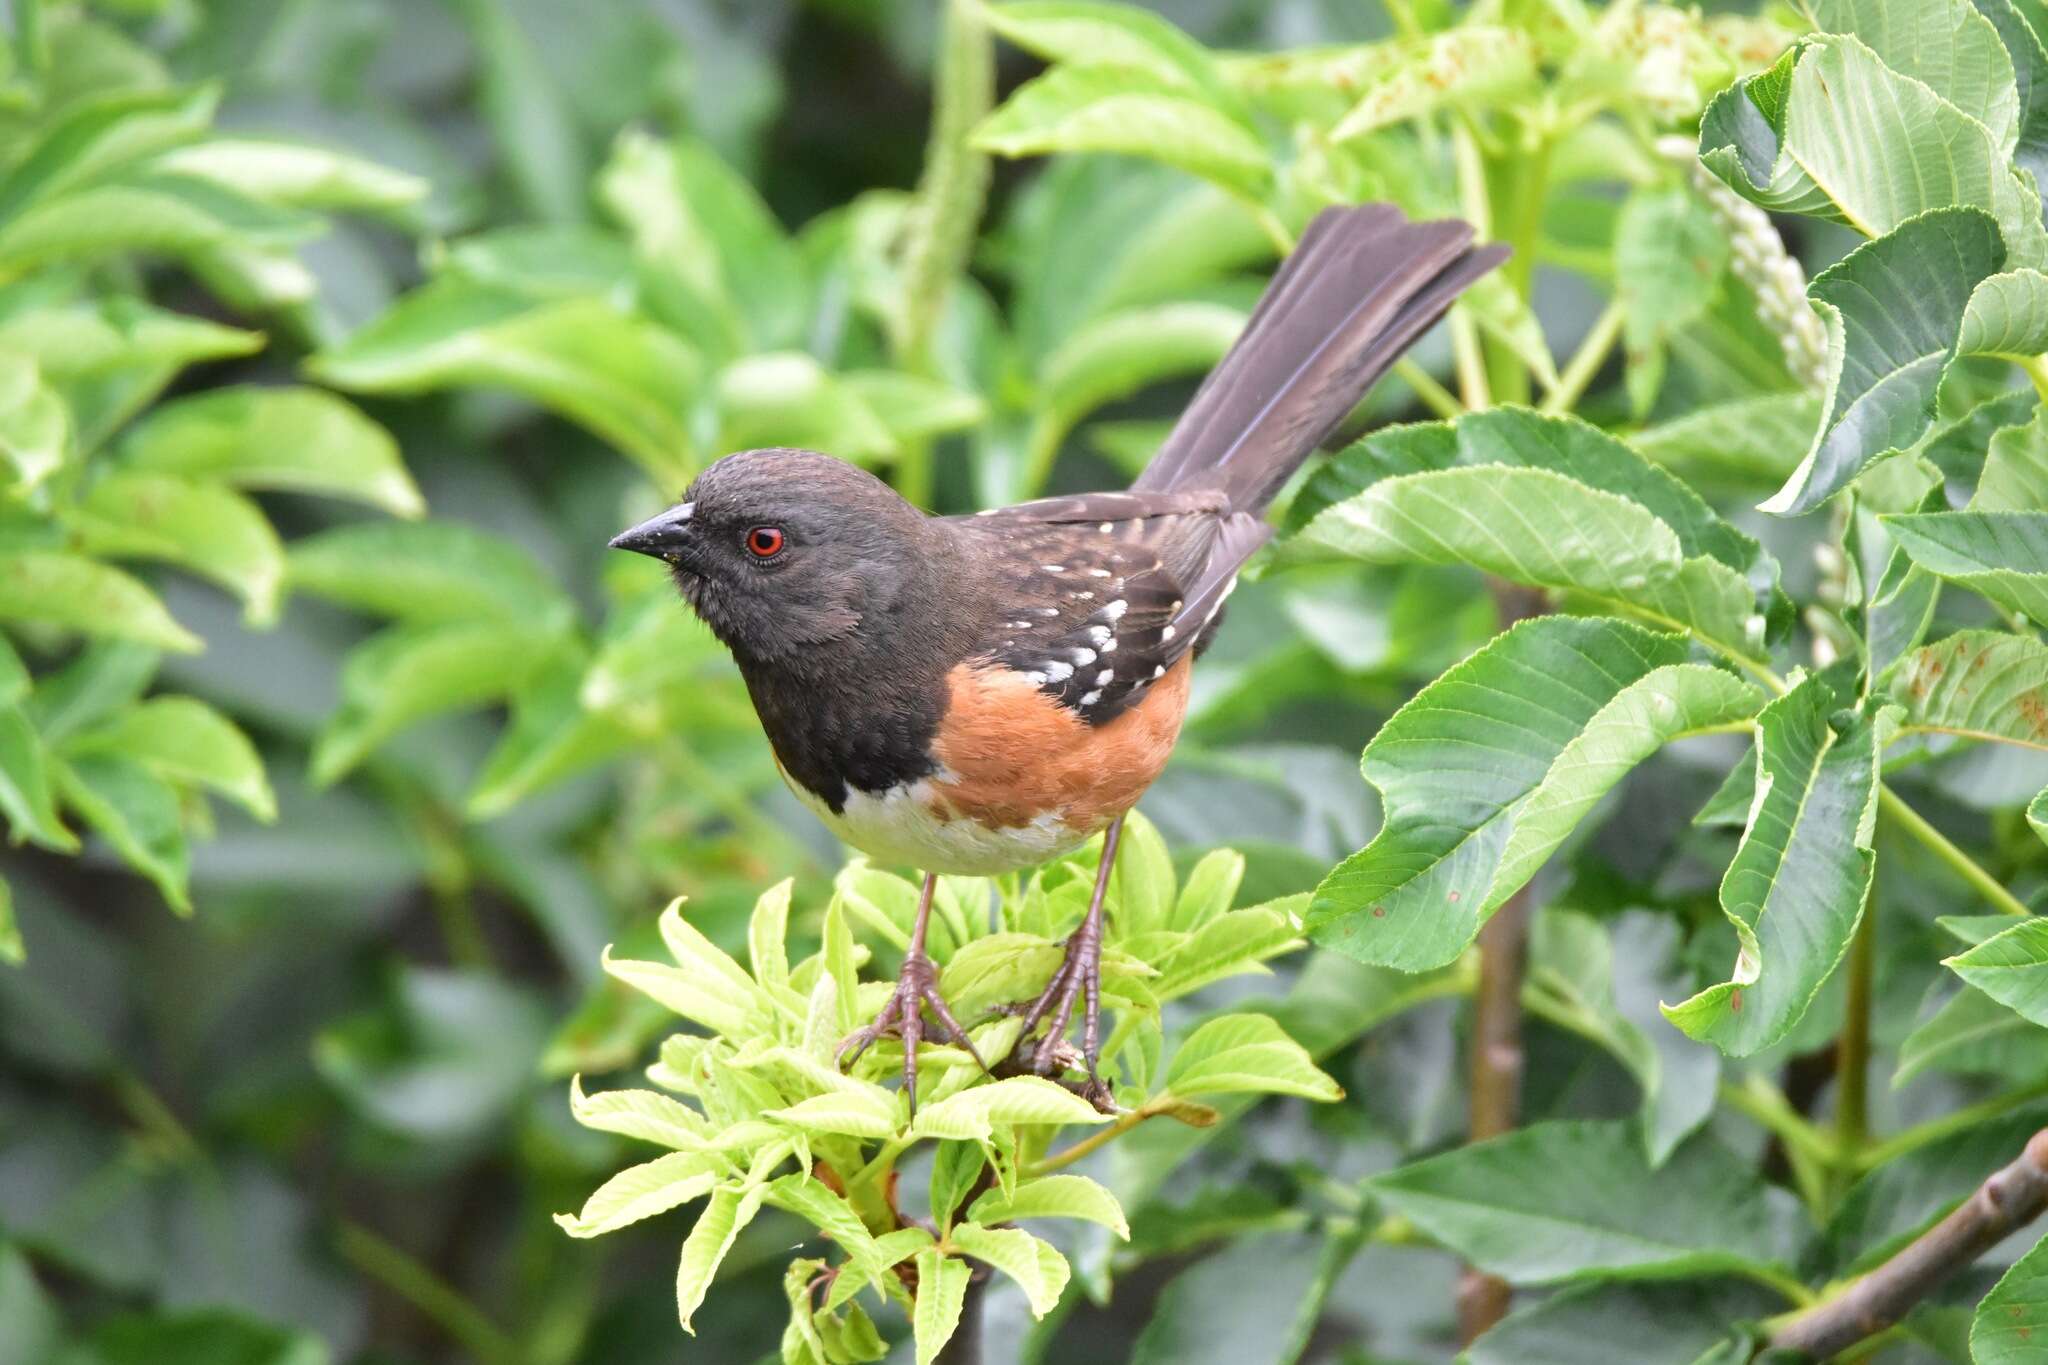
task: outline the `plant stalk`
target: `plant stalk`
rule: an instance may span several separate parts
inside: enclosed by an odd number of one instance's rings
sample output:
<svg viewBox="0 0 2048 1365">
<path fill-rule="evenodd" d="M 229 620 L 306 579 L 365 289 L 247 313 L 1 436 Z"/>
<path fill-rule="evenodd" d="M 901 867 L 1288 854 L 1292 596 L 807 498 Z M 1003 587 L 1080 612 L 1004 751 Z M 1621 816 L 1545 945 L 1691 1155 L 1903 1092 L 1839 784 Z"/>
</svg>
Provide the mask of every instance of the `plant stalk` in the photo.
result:
<svg viewBox="0 0 2048 1365">
<path fill-rule="evenodd" d="M 1901 829 L 1933 852 L 1959 876 L 2001 912 L 2023 917 L 2031 917 L 2032 911 L 1971 857 L 1958 847 L 1887 786 L 1881 785 L 1879 791 L 1879 811 L 1897 824 Z"/>
<path fill-rule="evenodd" d="M 1836 1051 L 1835 1153 L 1830 1188 L 1830 1208 L 1837 1206 L 1859 1174 L 1859 1156 L 1868 1142 L 1868 1074 L 1871 1058 L 1871 1030 L 1874 1001 L 1877 903 L 1876 880 L 1874 876 L 1861 919 L 1849 946 L 1844 1020 Z"/>
<path fill-rule="evenodd" d="M 1879 1267 L 1854 1280 L 1827 1299 L 1780 1322 L 1772 1332 L 1769 1345 L 1826 1360 L 1891 1328 L 1927 1295 L 2017 1228 L 2032 1222 L 2048 1209 L 2048 1129 L 2035 1134 L 2017 1159 L 1988 1178 L 1959 1208 Z"/>
<path fill-rule="evenodd" d="M 367 1227 L 350 1219 L 339 1224 L 336 1246 L 342 1257 L 367 1277 L 383 1285 L 428 1318 L 483 1365 L 527 1365 L 524 1353 L 511 1336 L 497 1327 L 478 1308 L 425 1265 Z"/>
</svg>

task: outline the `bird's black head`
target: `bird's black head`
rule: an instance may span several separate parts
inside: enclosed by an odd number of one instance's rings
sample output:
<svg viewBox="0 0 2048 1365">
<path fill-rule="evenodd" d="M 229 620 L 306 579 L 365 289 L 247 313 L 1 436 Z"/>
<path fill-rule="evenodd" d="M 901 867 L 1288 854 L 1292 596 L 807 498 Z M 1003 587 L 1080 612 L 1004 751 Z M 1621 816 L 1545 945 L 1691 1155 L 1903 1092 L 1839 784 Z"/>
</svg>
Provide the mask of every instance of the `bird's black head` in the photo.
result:
<svg viewBox="0 0 2048 1365">
<path fill-rule="evenodd" d="M 688 602 L 743 664 L 777 661 L 854 636 L 865 616 L 899 609 L 926 557 L 920 542 L 927 535 L 924 517 L 879 479 L 839 460 L 810 451 L 777 448 L 745 451 L 724 457 L 699 474 L 678 506 L 620 534 L 609 545 L 663 559 Z"/>
</svg>

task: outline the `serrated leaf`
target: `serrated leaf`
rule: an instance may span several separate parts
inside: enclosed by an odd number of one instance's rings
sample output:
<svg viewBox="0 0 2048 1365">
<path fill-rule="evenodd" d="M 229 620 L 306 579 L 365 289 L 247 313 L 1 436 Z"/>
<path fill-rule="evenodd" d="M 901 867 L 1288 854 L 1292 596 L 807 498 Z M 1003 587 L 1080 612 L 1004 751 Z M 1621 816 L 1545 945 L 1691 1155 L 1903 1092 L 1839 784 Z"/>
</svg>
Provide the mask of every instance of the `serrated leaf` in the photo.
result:
<svg viewBox="0 0 2048 1365">
<path fill-rule="evenodd" d="M 786 878 L 758 896 L 749 920 L 748 945 L 753 979 L 765 987 L 786 987 L 790 976 L 786 941 L 793 880 Z"/>
<path fill-rule="evenodd" d="M 1680 473 L 1699 484 L 1737 484 L 1745 489 L 1760 485 L 1774 489 L 1782 485 L 1796 467 L 1798 452 L 1809 444 L 1818 419 L 1817 397 L 1803 391 L 1741 398 L 1700 407 L 1630 434 L 1627 442 L 1647 460 Z"/>
<path fill-rule="evenodd" d="M 1123 1240 L 1130 1240 L 1130 1230 L 1117 1197 L 1090 1178 L 1075 1175 L 1057 1174 L 1021 1181 L 1011 1193 L 993 1188 L 979 1197 L 969 1209 L 969 1216 L 984 1224 L 1006 1223 L 1031 1218 L 1063 1218 L 1092 1222 L 1113 1231 Z"/>
<path fill-rule="evenodd" d="M 1271 160 L 1261 140 L 1243 123 L 1186 86 L 1137 69 L 1093 66 L 1060 66 L 1024 84 L 974 130 L 973 141 L 981 149 L 1006 157 L 1092 152 L 1138 156 L 1176 166 L 1254 200 L 1263 196 L 1272 180 Z"/>
<path fill-rule="evenodd" d="M 617 1090 L 588 1095 L 583 1091 L 580 1076 L 572 1078 L 571 1110 L 578 1123 L 590 1128 L 682 1150 L 698 1148 L 711 1133 L 706 1119 L 694 1109 L 658 1092 L 645 1090 Z"/>
<path fill-rule="evenodd" d="M 596 1237 L 668 1211 L 710 1192 L 726 1165 L 714 1152 L 674 1152 L 623 1170 L 598 1187 L 577 1215 L 557 1214 L 554 1221 L 572 1238 Z"/>
<path fill-rule="evenodd" d="M 1862 245 L 1815 278 L 1807 291 L 1828 333 L 1827 384 L 1822 405 L 1825 415 L 1799 467 L 1762 509 L 1786 517 L 1809 512 L 1848 485 L 1876 455 L 1909 445 L 1928 429 L 1941 376 L 1954 355 L 1968 304 L 1979 283 L 2002 268 L 2008 255 L 1997 224 L 1981 210 L 1957 208 L 1928 212 L 1904 221 L 1886 235 Z"/>
<path fill-rule="evenodd" d="M 951 1226 L 962 1201 L 973 1188 L 987 1166 L 989 1156 L 979 1142 L 943 1141 L 937 1145 L 929 1183 L 931 1216 L 942 1231 Z"/>
<path fill-rule="evenodd" d="M 1342 142 L 1408 119 L 1424 117 L 1441 110 L 1483 105 L 1509 105 L 1536 86 L 1538 50 L 1529 32 L 1524 29 L 1474 23 L 1391 46 L 1370 76 L 1357 103 L 1341 118 L 1329 134 L 1332 142 Z"/>
<path fill-rule="evenodd" d="M 2048 1032 L 1980 992 L 1966 986 L 1900 1043 L 1898 1066 L 1892 1079 L 1893 1088 L 1902 1087 L 1926 1071 L 1940 1071 L 1954 1074 L 2028 1078 L 2048 1073 Z"/>
<path fill-rule="evenodd" d="M 1163 17 L 1132 6 L 1072 0 L 1014 0 L 985 7 L 988 23 L 995 32 L 1049 62 L 1081 66 L 1097 65 L 1139 71 L 1169 83 L 1184 86 L 1224 105 L 1234 101 L 1208 51 Z"/>
<path fill-rule="evenodd" d="M 2048 507 L 2048 408 L 2036 408 L 2026 423 L 1995 430 L 1985 447 L 1981 472 L 1967 509 L 1973 511 L 2030 511 Z M 1943 505 L 1898 511 L 1946 511 Z M 2044 315 L 2048 315 L 2048 299 L 2043 299 Z"/>
<path fill-rule="evenodd" d="M 2032 637 L 1989 631 L 1963 631 L 1905 656 L 1892 678 L 1891 698 L 1905 708 L 1907 726 L 1983 739 L 2048 749 L 2048 647 Z"/>
<path fill-rule="evenodd" d="M 932 1365 L 957 1330 L 972 1269 L 965 1262 L 948 1256 L 935 1248 L 921 1251 L 916 1256 L 917 1290 L 912 1318 L 916 1365 Z"/>
<path fill-rule="evenodd" d="M 790 1106 L 764 1111 L 763 1116 L 808 1133 L 833 1134 L 874 1139 L 893 1137 L 902 1126 L 901 1106 L 877 1088 L 878 1093 L 836 1091 L 810 1097 Z"/>
<path fill-rule="evenodd" d="M 2048 349 L 2048 275 L 2031 268 L 1996 273 L 1983 279 L 1971 293 L 1962 320 L 1955 352 L 1960 355 L 1981 355 L 2026 360 Z"/>
<path fill-rule="evenodd" d="M 104 557 L 155 559 L 175 564 L 218 584 L 242 598 L 246 622 L 261 627 L 275 622 L 285 573 L 285 551 L 268 520 L 252 501 L 216 483 L 204 483 L 173 475 L 116 470 L 95 481 L 70 517 L 81 548 Z"/>
<path fill-rule="evenodd" d="M 1947 965 L 1972 986 L 2036 1024 L 2048 1027 L 2048 920 L 2024 920 L 1960 954 L 1945 960 Z"/>
<path fill-rule="evenodd" d="M 419 522 L 364 521 L 338 527 L 294 541 L 289 557 L 292 587 L 359 610 L 402 621 L 466 623 L 489 618 L 524 627 L 563 622 L 573 615 L 573 607 L 548 573 L 523 547 L 463 523 L 436 520 Z"/>
<path fill-rule="evenodd" d="M 290 387 L 227 387 L 175 400 L 155 408 L 124 437 L 121 448 L 122 465 L 133 470 L 218 480 L 243 489 L 317 493 L 364 502 L 405 518 L 421 516 L 426 507 L 389 434 L 346 400 L 314 389 Z"/>
<path fill-rule="evenodd" d="M 73 738 L 64 745 L 66 754 L 103 753 L 124 756 L 141 764 L 163 779 L 206 787 L 242 805 L 254 817 L 267 823 L 276 817 L 275 801 L 256 748 L 244 733 L 212 707 L 191 697 L 158 695 L 117 713 L 110 721 Z"/>
<path fill-rule="evenodd" d="M 1387 818 L 1376 839 L 1325 877 L 1304 919 L 1311 939 L 1361 960 L 1417 971 L 1447 963 L 1466 948 L 1487 916 L 1521 886 L 1586 811 L 1639 760 L 1678 734 L 1742 720 L 1755 708 L 1755 692 L 1730 674 L 1686 661 L 1685 641 L 1608 619 L 1553 617 L 1522 623 L 1427 687 L 1388 721 L 1364 752 L 1364 775 L 1380 791 Z"/>
<path fill-rule="evenodd" d="M 1971 1359 L 1978 1365 L 2023 1365 L 2039 1356 L 2041 1349 L 2040 1334 L 2048 1328 L 2048 1238 L 2044 1238 L 2010 1267 L 1975 1309 L 1969 1335 Z"/>
<path fill-rule="evenodd" d="M 956 1095 L 920 1107 L 911 1129 L 915 1136 L 961 1140 L 985 1140 L 993 1136 L 994 1125 L 1035 1125 L 1100 1124 L 1109 1120 L 1085 1100 L 1059 1085 L 1038 1076 L 1014 1077 L 972 1087 Z"/>
<path fill-rule="evenodd" d="M 1913 513 L 1882 518 L 1883 525 L 1912 559 L 1938 576 L 2036 620 L 2048 620 L 2048 512 L 1965 512 Z"/>
<path fill-rule="evenodd" d="M 862 1220 L 845 1198 L 806 1171 L 779 1177 L 767 1186 L 766 1197 L 768 1203 L 806 1219 L 846 1252 L 849 1265 L 866 1281 L 879 1277 L 888 1268 L 882 1252 Z"/>
<path fill-rule="evenodd" d="M 1987 130 L 2006 155 L 2012 154 L 2018 136 L 2019 104 L 2013 64 L 1996 28 L 1966 0 L 1812 0 L 1808 10 L 1819 32 L 1854 34 L 1896 73 L 1920 81 L 1953 106 L 1971 113 Z"/>
<path fill-rule="evenodd" d="M 149 588 L 127 574 L 83 555 L 40 551 L 0 551 L 0 620 L 24 621 L 78 631 L 85 634 L 139 642 L 174 652 L 191 653 L 201 649 L 203 643 L 176 622 Z"/>
<path fill-rule="evenodd" d="M 960 1253 L 982 1261 L 1007 1275 L 1021 1287 L 1033 1316 L 1042 1319 L 1057 1306 L 1071 1273 L 1067 1261 L 1055 1248 L 1029 1233 L 1018 1229 L 988 1228 L 972 1221 L 954 1226 L 948 1239 Z"/>
<path fill-rule="evenodd" d="M 677 1279 L 678 1310 L 683 1328 L 694 1335 L 692 1320 L 704 1298 L 719 1267 L 741 1231 L 752 1221 L 766 1195 L 759 1186 L 742 1192 L 727 1186 L 716 1189 L 683 1245 Z"/>
<path fill-rule="evenodd" d="M 589 428 L 665 482 L 681 482 L 693 468 L 694 443 L 687 420 L 703 367 L 695 353 L 666 331 L 597 299 L 571 298 L 537 304 L 522 295 L 446 277 L 405 296 L 393 309 L 309 363 L 318 377 L 341 388 L 374 393 L 415 393 L 474 386 L 512 390 Z"/>
<path fill-rule="evenodd" d="M 1313 1063 L 1308 1053 L 1269 1015 L 1249 1013 L 1220 1016 L 1201 1025 L 1180 1044 L 1165 1077 L 1165 1089 L 1180 1097 L 1233 1092 L 1288 1094 L 1331 1103 L 1343 1098 L 1343 1090 Z"/>
<path fill-rule="evenodd" d="M 1374 562 L 1469 565 L 1519 584 L 1577 591 L 1668 625 L 1688 629 L 1728 650 L 1755 656 L 1762 648 L 1762 623 L 1751 587 L 1735 569 L 1706 555 L 1686 556 L 1673 529 L 1639 503 L 1544 469 L 1466 467 L 1385 478 L 1355 497 L 1319 513 L 1294 541 Z"/>
<path fill-rule="evenodd" d="M 1632 1278 L 1676 1277 L 1784 1268 L 1795 1213 L 1742 1161 L 1709 1137 L 1694 1138 L 1655 1171 L 1648 1165 L 1634 1124 L 1623 1121 L 1547 1122 L 1398 1168 L 1366 1182 L 1372 1195 L 1481 1268 L 1518 1284 L 1552 1283 L 1592 1274 Z"/>
<path fill-rule="evenodd" d="M 355 768 L 367 755 L 411 724 L 430 715 L 495 702 L 518 690 L 533 673 L 543 668 L 562 641 L 557 629 L 524 627 L 507 621 L 471 621 L 454 623 L 393 626 L 350 652 L 341 672 L 341 705 L 315 741 L 309 767 L 316 785 L 330 785 Z"/>
<path fill-rule="evenodd" d="M 1848 718 L 1839 731 L 1829 721 L 1837 700 L 1822 679 L 1810 675 L 1758 713 L 1757 793 L 1741 843 L 1721 882 L 1720 905 L 1737 933 L 1738 951 L 1730 979 L 1663 1011 L 1672 1022 L 1696 1040 L 1712 1042 L 1730 1055 L 1746 1056 L 1781 1039 L 1801 1018 L 1839 960 L 1863 912 L 1871 876 L 1882 723 L 1867 717 Z"/>
</svg>

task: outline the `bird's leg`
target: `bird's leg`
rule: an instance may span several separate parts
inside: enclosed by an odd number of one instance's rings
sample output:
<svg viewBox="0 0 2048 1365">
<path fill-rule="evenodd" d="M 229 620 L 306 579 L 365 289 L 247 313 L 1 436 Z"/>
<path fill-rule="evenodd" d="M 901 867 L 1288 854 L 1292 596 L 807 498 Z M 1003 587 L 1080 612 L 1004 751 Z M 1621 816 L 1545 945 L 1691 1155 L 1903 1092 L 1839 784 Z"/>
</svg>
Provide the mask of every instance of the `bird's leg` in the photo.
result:
<svg viewBox="0 0 2048 1365">
<path fill-rule="evenodd" d="M 1099 1078 L 1100 1026 L 1100 984 L 1104 902 L 1118 849 L 1123 819 L 1121 815 L 1106 828 L 1093 894 L 1081 925 L 1068 938 L 1062 964 L 1039 997 L 1024 1011 L 1024 1028 L 1017 1048 L 1021 1057 L 1040 1021 L 1050 1017 L 1051 1025 L 1030 1055 L 1030 1071 L 1050 1077 L 1060 1070 L 1060 1058 L 1078 994 L 1084 1001 L 1082 1053 L 1088 1077 L 1087 1097 L 1100 1105 L 1109 1095 Z"/>
<path fill-rule="evenodd" d="M 929 1006 L 938 1022 L 940 1037 L 965 1049 L 978 1066 L 987 1068 L 937 988 L 938 971 L 924 949 L 937 876 L 929 873 L 924 876 L 911 937 L 892 997 L 871 1023 L 848 1036 L 841 1044 L 837 1054 L 842 1064 L 852 1065 L 874 1041 L 893 1032 L 901 1038 L 904 1047 L 903 1082 L 911 1116 L 915 1117 L 917 1049 L 924 1034 L 923 1007 Z"/>
</svg>

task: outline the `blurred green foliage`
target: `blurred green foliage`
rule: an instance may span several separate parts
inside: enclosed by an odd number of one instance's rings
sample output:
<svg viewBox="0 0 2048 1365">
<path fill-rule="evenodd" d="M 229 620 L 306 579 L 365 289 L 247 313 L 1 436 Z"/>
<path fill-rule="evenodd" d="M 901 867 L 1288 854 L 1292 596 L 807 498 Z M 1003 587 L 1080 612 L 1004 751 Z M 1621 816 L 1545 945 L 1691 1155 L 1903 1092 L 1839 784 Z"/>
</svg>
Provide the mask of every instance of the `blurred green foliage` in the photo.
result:
<svg viewBox="0 0 2048 1365">
<path fill-rule="evenodd" d="M 1471 1360 L 1540 1363 L 1622 1341 L 1640 1363 L 1745 1349 L 1782 1295 L 1867 1267 L 1960 1197 L 2041 1124 L 2043 955 L 1999 924 L 1936 918 L 1967 905 L 1944 845 L 2006 899 L 2030 903 L 2048 863 L 2020 811 L 2047 781 L 2022 703 L 2048 684 L 2037 618 L 2041 566 L 1983 518 L 2040 511 L 2040 425 L 2010 362 L 2047 351 L 2038 97 L 2048 78 L 2032 0 L 1767 10 L 1760 16 L 1620 3 L 1166 0 L 1146 7 L 924 0 L 17 0 L 0 50 L 0 1364 L 490 1365 L 872 1359 L 966 1291 L 945 1250 L 1003 1266 L 982 1310 L 989 1360 L 1446 1361 L 1460 1258 L 1532 1287 Z M 1202 664 L 1186 736 L 1127 851 L 1113 917 L 1116 1059 L 1127 1097 L 1160 1104 L 1025 1202 L 1044 1241 L 993 1224 L 1090 1116 L 988 1098 L 899 1143 L 892 1056 L 835 1082 L 818 1065 L 885 976 L 909 885 L 842 856 L 783 790 L 737 675 L 654 565 L 599 548 L 735 446 L 790 443 L 871 467 L 946 510 L 1107 483 L 1140 467 L 1255 299 L 1263 274 L 1320 206 L 1389 197 L 1416 214 L 1463 214 L 1517 249 L 1353 421 L 1458 418 L 1381 432 L 1321 466 L 1283 514 L 1292 533 Z M 1843 1027 L 1839 972 L 1868 881 L 1880 757 L 1938 827 L 1885 848 L 1875 1053 L 1897 1064 L 1870 1125 L 1895 1136 L 1831 1146 L 1797 1077 Z M 1471 936 L 1523 884 L 1541 904 L 1523 1108 L 1537 1126 L 1446 1153 L 1463 1132 Z M 1085 892 L 1085 866 L 955 890 L 954 996 L 1010 994 Z M 1813 908 L 1803 949 L 1742 1014 L 1735 942 L 1790 898 Z M 923 1309 L 863 1237 L 896 1215 L 895 1159 L 944 1247 L 904 1241 L 935 1297 Z M 1892 1360 L 1963 1359 L 1973 1284 L 1917 1318 Z M 679 1335 L 676 1217 L 640 1220 L 711 1192 L 685 1310 L 719 1281 Z M 1814 112 L 1830 80 L 1909 111 L 1845 139 Z M 1482 569 L 1575 612 L 1500 637 Z M 801 1169 L 890 1177 L 888 1208 L 850 1204 Z M 1987 657 L 2018 681 L 2001 701 L 1941 691 Z M 1756 205 L 1818 266 L 1871 238 L 1803 294 L 1804 272 Z M 1002 932 L 983 936 L 961 897 L 995 897 Z M 829 1260 L 850 1294 L 827 1309 L 810 1293 Z"/>
</svg>

